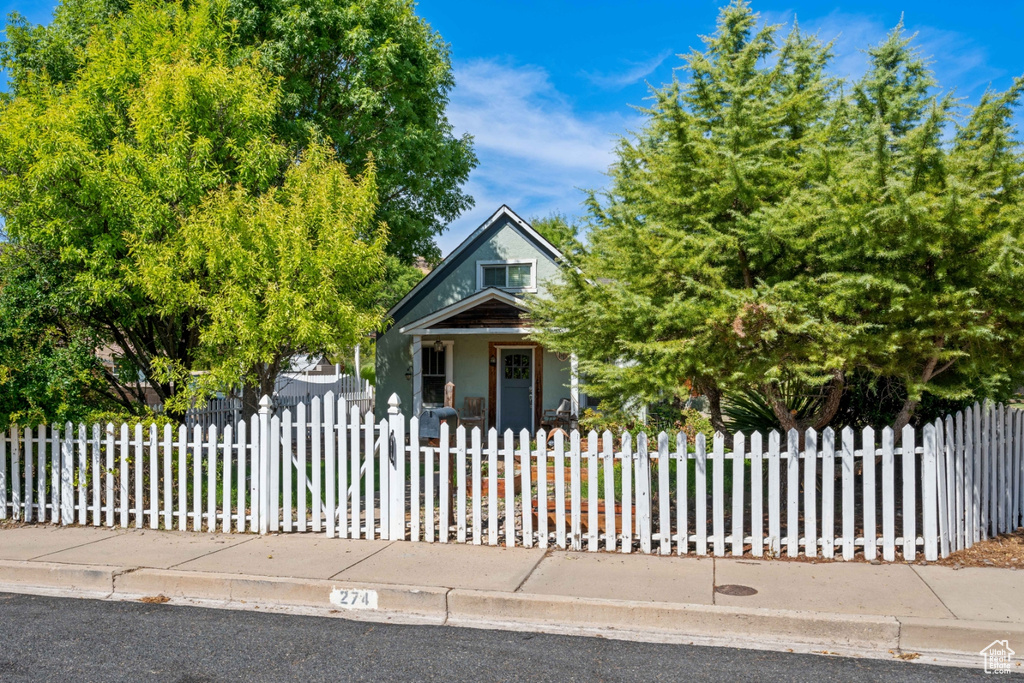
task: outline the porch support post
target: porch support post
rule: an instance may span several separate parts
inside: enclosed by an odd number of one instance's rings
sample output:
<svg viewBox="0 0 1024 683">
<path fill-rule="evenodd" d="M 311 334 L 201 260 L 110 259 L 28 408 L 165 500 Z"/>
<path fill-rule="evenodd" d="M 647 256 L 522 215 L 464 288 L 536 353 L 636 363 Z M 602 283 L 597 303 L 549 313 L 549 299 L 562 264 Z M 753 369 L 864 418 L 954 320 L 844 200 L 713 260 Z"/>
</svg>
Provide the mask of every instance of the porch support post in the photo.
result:
<svg viewBox="0 0 1024 683">
<path fill-rule="evenodd" d="M 578 360 L 576 355 L 572 353 L 570 361 L 570 388 L 571 410 L 572 414 L 579 417 L 580 399 L 579 388 L 578 365 Z"/>
<path fill-rule="evenodd" d="M 422 410 L 422 347 L 421 336 L 415 335 L 412 342 L 412 358 L 413 408 L 411 416 L 418 416 Z"/>
</svg>

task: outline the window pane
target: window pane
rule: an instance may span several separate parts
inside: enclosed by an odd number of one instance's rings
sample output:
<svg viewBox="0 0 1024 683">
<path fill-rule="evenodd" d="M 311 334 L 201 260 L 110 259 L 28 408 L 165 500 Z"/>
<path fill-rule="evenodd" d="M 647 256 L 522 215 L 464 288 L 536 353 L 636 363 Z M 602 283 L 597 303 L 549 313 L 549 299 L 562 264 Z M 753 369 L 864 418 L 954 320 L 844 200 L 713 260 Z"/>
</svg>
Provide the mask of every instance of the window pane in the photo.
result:
<svg viewBox="0 0 1024 683">
<path fill-rule="evenodd" d="M 425 404 L 443 404 L 445 379 L 443 375 L 441 376 L 423 376 L 422 399 Z"/>
<path fill-rule="evenodd" d="M 506 266 L 488 266 L 483 268 L 483 283 L 485 287 L 506 287 Z"/>
<path fill-rule="evenodd" d="M 531 266 L 528 264 L 512 265 L 508 266 L 508 286 L 512 288 L 528 288 L 531 284 Z"/>
</svg>

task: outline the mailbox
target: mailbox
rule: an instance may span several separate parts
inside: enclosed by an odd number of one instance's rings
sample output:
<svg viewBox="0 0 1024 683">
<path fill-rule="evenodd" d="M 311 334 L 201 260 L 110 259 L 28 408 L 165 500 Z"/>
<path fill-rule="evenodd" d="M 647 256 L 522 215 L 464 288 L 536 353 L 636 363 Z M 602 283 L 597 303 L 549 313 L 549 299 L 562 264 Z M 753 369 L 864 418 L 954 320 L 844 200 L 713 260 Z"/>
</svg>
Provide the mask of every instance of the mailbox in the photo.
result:
<svg viewBox="0 0 1024 683">
<path fill-rule="evenodd" d="M 440 435 L 440 426 L 442 421 L 448 421 L 453 430 L 457 424 L 458 414 L 454 408 L 446 407 L 441 408 L 427 409 L 420 413 L 419 418 L 419 435 L 421 439 L 438 439 Z"/>
</svg>

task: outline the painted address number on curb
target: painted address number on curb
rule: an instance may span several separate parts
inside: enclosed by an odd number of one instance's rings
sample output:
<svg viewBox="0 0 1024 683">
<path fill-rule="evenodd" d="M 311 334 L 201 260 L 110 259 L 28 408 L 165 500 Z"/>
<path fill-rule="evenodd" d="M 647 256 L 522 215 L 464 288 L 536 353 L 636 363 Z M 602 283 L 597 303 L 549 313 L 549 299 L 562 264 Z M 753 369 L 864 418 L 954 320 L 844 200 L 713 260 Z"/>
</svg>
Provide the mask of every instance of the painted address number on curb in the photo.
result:
<svg viewBox="0 0 1024 683">
<path fill-rule="evenodd" d="M 374 610 L 378 608 L 378 595 L 375 590 L 355 589 L 333 589 L 330 595 L 330 601 L 332 604 L 345 609 L 369 609 Z"/>
</svg>

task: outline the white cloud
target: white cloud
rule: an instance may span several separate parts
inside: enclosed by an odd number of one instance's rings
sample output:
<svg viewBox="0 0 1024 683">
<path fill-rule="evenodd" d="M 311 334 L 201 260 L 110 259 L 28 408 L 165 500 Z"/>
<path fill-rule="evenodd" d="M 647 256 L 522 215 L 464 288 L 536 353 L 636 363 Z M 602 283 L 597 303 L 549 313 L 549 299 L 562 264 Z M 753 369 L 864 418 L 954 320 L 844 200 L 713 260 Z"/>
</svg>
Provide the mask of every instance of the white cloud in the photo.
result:
<svg viewBox="0 0 1024 683">
<path fill-rule="evenodd" d="M 657 56 L 644 62 L 635 62 L 627 61 L 629 68 L 621 72 L 613 73 L 582 72 L 585 77 L 593 83 L 605 89 L 620 89 L 636 82 L 647 76 L 656 69 L 672 54 L 672 50 L 667 50 Z"/>
<path fill-rule="evenodd" d="M 614 159 L 613 151 L 618 136 L 637 126 L 638 118 L 634 115 L 610 113 L 583 113 L 575 109 L 571 100 L 554 87 L 544 69 L 533 65 L 517 66 L 492 60 L 478 60 L 455 65 L 456 86 L 452 93 L 448 115 L 457 133 L 469 132 L 473 137 L 479 164 L 464 189 L 476 199 L 476 206 L 453 223 L 438 240 L 442 253 L 448 253 L 503 203 L 526 218 L 558 211 L 571 215 L 582 215 L 583 189 L 598 188 L 605 184 L 605 172 Z"/>
</svg>

